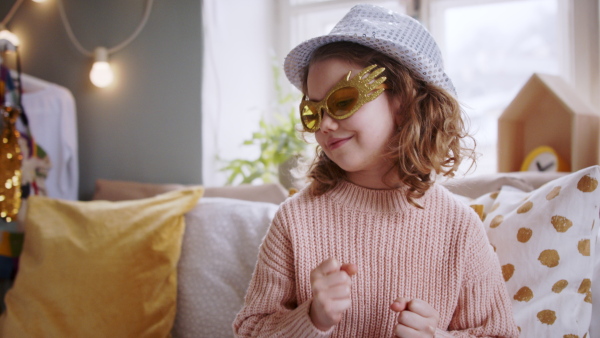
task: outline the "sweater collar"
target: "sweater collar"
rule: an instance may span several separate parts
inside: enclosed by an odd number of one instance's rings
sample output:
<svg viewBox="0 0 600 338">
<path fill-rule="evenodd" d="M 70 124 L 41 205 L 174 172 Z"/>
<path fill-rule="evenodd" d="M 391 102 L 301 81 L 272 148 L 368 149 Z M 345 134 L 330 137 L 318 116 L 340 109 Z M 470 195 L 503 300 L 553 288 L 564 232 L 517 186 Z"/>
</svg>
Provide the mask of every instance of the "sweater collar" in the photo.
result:
<svg viewBox="0 0 600 338">
<path fill-rule="evenodd" d="M 330 191 L 331 199 L 340 204 L 350 206 L 357 210 L 375 212 L 396 212 L 415 207 L 410 205 L 406 199 L 406 187 L 402 187 L 397 189 L 371 189 L 360 186 L 346 180 L 341 180 L 336 187 Z"/>
</svg>

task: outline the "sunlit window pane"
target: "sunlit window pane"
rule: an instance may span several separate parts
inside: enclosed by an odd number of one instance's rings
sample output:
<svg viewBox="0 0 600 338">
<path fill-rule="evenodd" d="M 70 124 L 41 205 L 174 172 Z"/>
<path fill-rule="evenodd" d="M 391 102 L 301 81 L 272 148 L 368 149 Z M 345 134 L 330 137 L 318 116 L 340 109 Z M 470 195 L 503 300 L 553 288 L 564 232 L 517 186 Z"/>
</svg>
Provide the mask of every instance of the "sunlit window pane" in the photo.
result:
<svg viewBox="0 0 600 338">
<path fill-rule="evenodd" d="M 442 8 L 432 12 L 431 22 L 435 26 L 435 19 L 443 23 L 443 27 L 437 27 L 436 31 L 442 47 L 447 71 L 456 86 L 460 101 L 464 104 L 471 123 L 471 128 L 478 143 L 478 150 L 482 155 L 478 163 L 476 174 L 492 173 L 497 170 L 496 148 L 497 140 L 497 120 L 504 108 L 508 105 L 531 75 L 535 72 L 560 75 L 560 42 L 558 30 L 557 0 L 522 0 L 478 4 L 474 1 L 469 5 Z M 447 5 L 448 1 L 439 3 Z"/>
<path fill-rule="evenodd" d="M 333 1 L 331 0 L 289 0 L 290 4 L 295 5 L 306 4 L 315 3 Z"/>
<path fill-rule="evenodd" d="M 313 11 L 306 7 L 302 12 L 292 16 L 290 27 L 290 34 L 291 36 L 289 48 L 292 48 L 301 42 L 311 38 L 323 35 L 329 33 L 336 23 L 340 21 L 353 5 L 341 3 L 338 1 L 328 1 L 332 4 L 324 8 L 316 6 Z M 405 13 L 406 9 L 402 2 L 397 0 L 391 0 L 389 1 L 369 1 L 368 3 L 379 5 L 400 13 Z M 327 0 L 292 0 L 290 4 L 300 3 L 327 2 Z"/>
</svg>

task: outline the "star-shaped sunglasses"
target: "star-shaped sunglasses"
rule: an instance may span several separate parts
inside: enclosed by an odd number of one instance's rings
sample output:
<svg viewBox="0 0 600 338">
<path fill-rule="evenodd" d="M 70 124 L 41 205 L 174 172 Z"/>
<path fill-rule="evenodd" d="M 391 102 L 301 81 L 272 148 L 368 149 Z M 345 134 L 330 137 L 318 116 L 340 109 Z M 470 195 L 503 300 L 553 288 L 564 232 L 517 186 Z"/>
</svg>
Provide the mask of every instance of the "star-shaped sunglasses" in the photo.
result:
<svg viewBox="0 0 600 338">
<path fill-rule="evenodd" d="M 331 117 L 337 120 L 342 120 L 350 117 L 363 105 L 377 98 L 387 87 L 384 83 L 387 77 L 383 76 L 376 78 L 386 69 L 382 67 L 377 68 L 377 65 L 372 65 L 363 69 L 355 76 L 350 79 L 352 70 L 328 92 L 324 99 L 318 102 L 307 100 L 305 94 L 300 104 L 300 114 L 302 123 L 305 131 L 310 132 L 316 132 L 320 127 L 324 111 Z"/>
</svg>

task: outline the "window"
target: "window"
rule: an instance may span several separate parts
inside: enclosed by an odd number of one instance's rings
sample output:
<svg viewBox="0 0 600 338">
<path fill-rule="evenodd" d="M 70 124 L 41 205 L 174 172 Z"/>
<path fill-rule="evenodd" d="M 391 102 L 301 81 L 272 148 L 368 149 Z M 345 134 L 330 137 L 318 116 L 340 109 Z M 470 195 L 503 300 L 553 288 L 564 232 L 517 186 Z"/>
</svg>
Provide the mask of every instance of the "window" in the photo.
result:
<svg viewBox="0 0 600 338">
<path fill-rule="evenodd" d="M 407 13 L 409 0 L 366 1 L 312 0 L 290 0 L 288 1 L 280 1 L 279 17 L 287 27 L 281 30 L 287 34 L 282 34 L 281 38 L 280 49 L 282 57 L 286 55 L 289 50 L 301 42 L 311 38 L 326 34 L 331 30 L 334 26 L 348 11 L 352 6 L 361 3 L 371 3 L 385 7 L 400 13 Z"/>
<path fill-rule="evenodd" d="M 290 49 L 306 39 L 327 33 L 353 5 L 366 2 L 380 5 L 417 18 L 428 28 L 440 46 L 444 58 L 446 70 L 457 88 L 459 97 L 470 119 L 470 128 L 478 143 L 478 152 L 482 154 L 475 175 L 496 172 L 497 118 L 534 71 L 563 76 L 591 104 L 600 109 L 600 68 L 598 21 L 599 17 L 598 0 L 325 0 L 229 0 L 225 1 L 205 0 L 203 4 L 205 57 L 202 100 L 203 118 L 203 184 L 210 186 L 225 184 L 225 174 L 218 170 L 225 164 L 217 159 L 252 158 L 259 150 L 239 146 L 258 129 L 258 119 L 274 114 L 275 80 L 287 85 L 285 78 L 275 79 L 272 73 L 272 67 L 282 68 L 283 59 Z M 289 90 L 296 91 L 289 84 Z"/>
<path fill-rule="evenodd" d="M 361 1 L 380 5 L 417 18 L 428 28 L 438 43 L 444 57 L 446 71 L 453 81 L 468 118 L 470 130 L 477 142 L 477 151 L 481 155 L 474 174 L 486 174 L 496 172 L 497 119 L 530 76 L 535 72 L 561 76 L 574 85 L 590 103 L 600 106 L 598 95 L 600 71 L 598 71 L 598 1 L 560 0 L 400 0 L 396 1 Z M 308 38 L 324 34 L 357 2 L 340 0 L 290 0 L 281 2 L 279 14 L 282 24 L 279 52 L 283 56 L 296 44 Z"/>
<path fill-rule="evenodd" d="M 564 30 L 558 14 L 559 0 L 484 1 L 478 0 L 461 1 L 429 1 L 428 20 L 431 32 L 442 49 L 446 71 L 453 81 L 470 123 L 470 129 L 477 143 L 477 150 L 480 155 L 475 172 L 479 174 L 494 173 L 497 167 L 496 145 L 497 141 L 497 120 L 503 111 L 534 72 L 566 76 L 566 70 L 560 67 L 566 63 L 565 54 L 560 52 L 566 49 L 565 42 L 559 33 Z"/>
</svg>

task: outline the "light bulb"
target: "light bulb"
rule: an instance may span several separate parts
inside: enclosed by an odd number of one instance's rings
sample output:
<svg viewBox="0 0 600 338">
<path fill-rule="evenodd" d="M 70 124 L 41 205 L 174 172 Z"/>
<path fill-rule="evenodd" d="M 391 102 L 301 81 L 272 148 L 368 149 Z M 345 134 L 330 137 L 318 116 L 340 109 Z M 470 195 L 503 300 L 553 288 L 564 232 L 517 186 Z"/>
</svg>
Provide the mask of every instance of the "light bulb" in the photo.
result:
<svg viewBox="0 0 600 338">
<path fill-rule="evenodd" d="M 0 40 L 4 40 L 2 39 L 9 41 L 12 45 L 16 47 L 19 46 L 20 42 L 20 41 L 16 35 L 5 28 L 1 27 L 3 28 L 0 31 Z"/>
<path fill-rule="evenodd" d="M 106 87 L 113 82 L 114 76 L 111 68 L 108 62 L 105 61 L 101 62 L 95 62 L 92 67 L 90 74 L 90 79 L 95 86 L 102 88 Z"/>
<path fill-rule="evenodd" d="M 46 2 L 46 0 L 32 0 L 37 3 L 42 3 Z"/>
<path fill-rule="evenodd" d="M 94 53 L 95 57 L 95 61 L 92 67 L 90 74 L 90 79 L 93 84 L 98 87 L 104 88 L 111 84 L 114 80 L 114 76 L 112 70 L 108 61 L 108 53 L 105 47 L 97 47 Z"/>
</svg>

